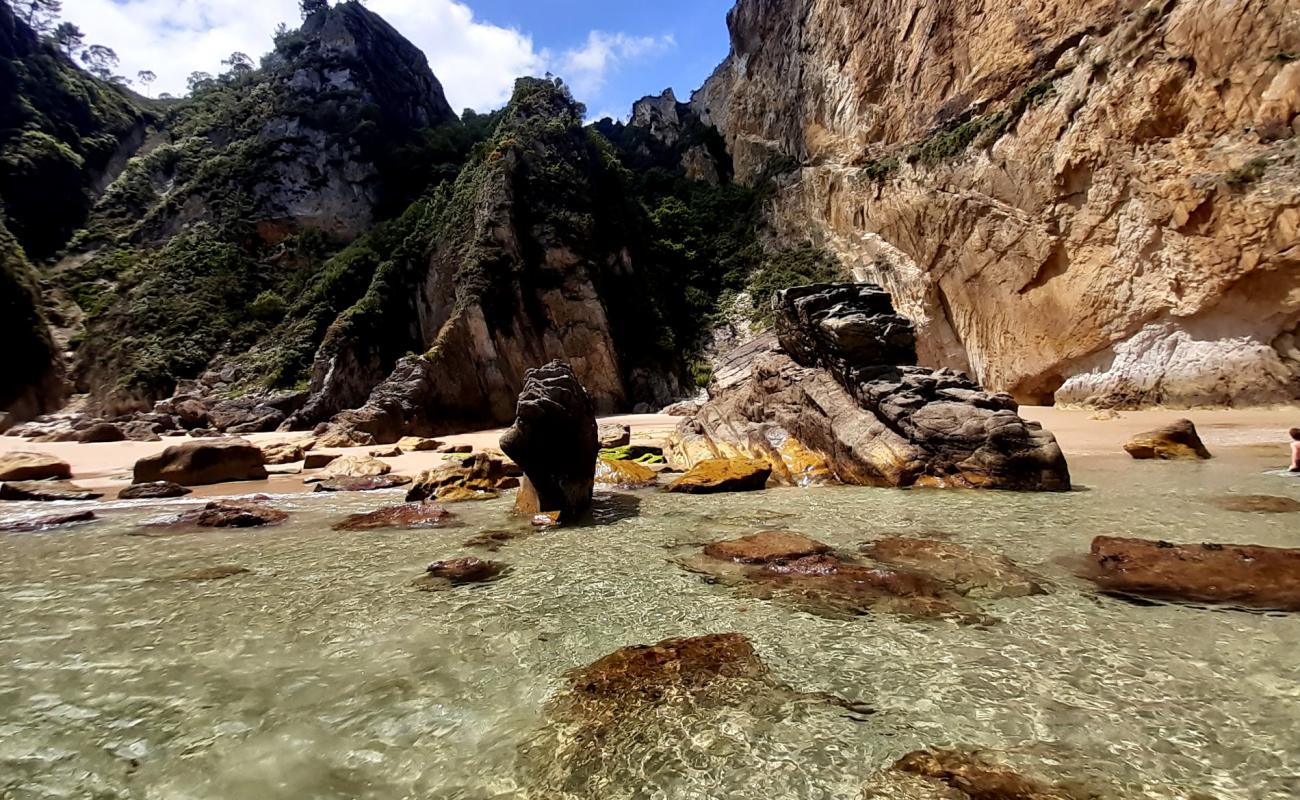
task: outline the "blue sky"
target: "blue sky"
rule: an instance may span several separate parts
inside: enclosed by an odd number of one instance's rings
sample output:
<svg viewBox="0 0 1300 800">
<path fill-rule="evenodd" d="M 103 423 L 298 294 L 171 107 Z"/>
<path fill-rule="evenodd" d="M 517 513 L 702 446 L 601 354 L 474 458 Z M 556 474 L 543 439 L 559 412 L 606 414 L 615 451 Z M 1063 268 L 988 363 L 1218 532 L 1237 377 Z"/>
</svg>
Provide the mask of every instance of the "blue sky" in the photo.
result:
<svg viewBox="0 0 1300 800">
<path fill-rule="evenodd" d="M 551 72 L 563 77 L 594 118 L 605 115 L 626 117 L 634 100 L 672 86 L 684 101 L 728 53 L 725 16 L 733 0 L 659 0 L 655 3 L 584 0 L 367 0 L 366 4 L 424 50 L 453 107 L 486 110 L 504 103 L 515 76 Z M 122 59 L 118 72 L 133 79 L 140 70 L 152 70 L 158 77 L 152 85 L 135 87 L 150 94 L 184 94 L 186 76 L 193 71 L 219 72 L 221 59 L 236 50 L 256 57 L 270 49 L 270 36 L 278 21 L 298 25 L 297 0 L 63 0 L 63 17 L 81 26 L 89 42 L 113 47 Z"/>
</svg>

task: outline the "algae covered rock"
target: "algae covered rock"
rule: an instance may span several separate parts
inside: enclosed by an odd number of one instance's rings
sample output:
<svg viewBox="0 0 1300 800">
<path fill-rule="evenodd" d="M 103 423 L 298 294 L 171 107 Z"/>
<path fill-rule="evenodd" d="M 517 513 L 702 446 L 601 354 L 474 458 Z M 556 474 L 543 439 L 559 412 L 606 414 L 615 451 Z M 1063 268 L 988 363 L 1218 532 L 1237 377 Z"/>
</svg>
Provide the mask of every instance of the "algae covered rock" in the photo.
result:
<svg viewBox="0 0 1300 800">
<path fill-rule="evenodd" d="M 1181 419 L 1169 425 L 1137 435 L 1124 445 L 1125 451 L 1135 459 L 1188 460 L 1210 459 L 1211 455 L 1202 442 L 1191 420 Z"/>
<path fill-rule="evenodd" d="M 771 474 L 771 467 L 756 460 L 740 458 L 707 459 L 696 464 L 667 486 L 667 491 L 680 493 L 699 494 L 729 492 L 754 491 L 764 489 Z"/>
</svg>

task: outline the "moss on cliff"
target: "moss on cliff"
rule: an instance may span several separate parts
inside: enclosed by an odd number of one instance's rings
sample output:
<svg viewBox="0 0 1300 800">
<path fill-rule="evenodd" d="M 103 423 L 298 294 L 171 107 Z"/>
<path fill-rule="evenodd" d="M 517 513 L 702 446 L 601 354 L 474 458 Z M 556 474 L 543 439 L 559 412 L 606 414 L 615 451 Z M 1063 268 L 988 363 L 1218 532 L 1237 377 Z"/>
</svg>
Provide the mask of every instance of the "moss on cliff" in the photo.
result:
<svg viewBox="0 0 1300 800">
<path fill-rule="evenodd" d="M 6 227 L 0 213 L 0 341 L 4 342 L 8 351 L 4 370 L 0 372 L 0 411 L 6 410 L 25 397 L 38 397 L 46 393 L 41 385 L 47 381 L 56 364 L 57 355 L 41 310 L 40 289 L 34 274 L 19 243 Z M 37 401 L 25 410 L 30 413 L 44 410 Z"/>
</svg>

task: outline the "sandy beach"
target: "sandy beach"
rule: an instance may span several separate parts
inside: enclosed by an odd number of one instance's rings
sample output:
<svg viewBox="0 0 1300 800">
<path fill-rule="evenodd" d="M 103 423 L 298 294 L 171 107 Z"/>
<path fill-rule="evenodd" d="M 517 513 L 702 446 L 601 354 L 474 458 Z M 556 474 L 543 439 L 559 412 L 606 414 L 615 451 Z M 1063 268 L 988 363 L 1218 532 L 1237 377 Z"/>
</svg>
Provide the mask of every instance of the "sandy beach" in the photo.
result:
<svg viewBox="0 0 1300 800">
<path fill-rule="evenodd" d="M 1300 405 L 1268 408 L 1183 410 L 1156 409 L 1118 412 L 1114 415 L 1091 410 L 1030 406 L 1020 408 L 1024 418 L 1037 421 L 1054 433 L 1067 457 L 1090 457 L 1122 454 L 1122 444 L 1135 434 L 1183 418 L 1191 418 L 1211 452 L 1229 450 L 1263 456 L 1276 451 L 1279 467 L 1285 466 L 1289 455 L 1286 430 L 1300 424 Z M 19 450 L 46 452 L 70 463 L 76 483 L 112 494 L 129 485 L 134 461 L 174 445 L 195 440 L 187 437 L 165 437 L 161 442 L 61 443 L 32 443 L 17 437 L 0 437 L 0 452 Z M 262 492 L 284 493 L 311 490 L 298 473 L 274 474 L 266 481 L 196 487 L 197 496 L 216 496 Z M 634 414 L 605 417 L 599 421 L 630 425 L 634 443 L 657 443 L 666 438 L 682 418 L 659 414 Z M 412 475 L 443 465 L 445 455 L 434 452 L 418 452 L 385 459 L 397 474 Z M 437 437 L 442 442 L 471 445 L 476 450 L 496 448 L 503 428 Z M 309 438 L 306 432 L 250 434 L 244 438 L 261 445 Z M 349 454 L 366 454 L 380 446 L 321 450 Z M 295 466 L 269 467 L 272 472 L 292 470 Z"/>
</svg>

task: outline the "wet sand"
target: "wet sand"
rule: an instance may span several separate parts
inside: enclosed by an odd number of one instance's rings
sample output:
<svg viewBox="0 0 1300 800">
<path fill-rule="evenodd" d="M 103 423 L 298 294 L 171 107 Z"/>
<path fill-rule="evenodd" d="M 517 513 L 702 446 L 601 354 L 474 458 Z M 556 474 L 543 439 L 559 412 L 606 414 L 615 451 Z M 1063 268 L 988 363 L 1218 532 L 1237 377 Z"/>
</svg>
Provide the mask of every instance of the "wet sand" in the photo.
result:
<svg viewBox="0 0 1300 800">
<path fill-rule="evenodd" d="M 1276 455 L 1279 468 L 1285 468 L 1289 459 L 1288 428 L 1300 425 L 1300 405 L 1274 408 L 1179 410 L 1157 409 L 1109 413 L 1083 409 L 1023 406 L 1020 413 L 1027 419 L 1038 421 L 1056 436 L 1067 458 L 1121 455 L 1123 443 L 1137 433 L 1184 418 L 1192 419 L 1210 452 L 1229 450 L 1249 455 Z M 196 440 L 188 437 L 165 437 L 161 442 L 65 443 L 32 443 L 17 437 L 0 437 L 0 452 L 19 450 L 46 452 L 65 460 L 71 465 L 76 483 L 112 494 L 129 485 L 135 461 L 173 445 Z M 196 487 L 195 496 L 217 496 L 266 492 L 281 493 L 311 491 L 312 486 L 303 484 L 301 474 L 273 474 L 269 480 Z M 628 424 L 632 429 L 634 443 L 662 442 L 682 419 L 662 414 L 634 414 L 601 418 L 601 422 Z M 444 464 L 445 455 L 433 452 L 418 452 L 385 459 L 397 474 L 413 476 Z M 504 428 L 436 437 L 451 444 L 469 444 L 476 450 L 495 449 Z M 251 434 L 243 437 L 260 445 L 310 438 L 308 432 L 280 433 Z M 388 446 L 321 449 L 345 454 L 363 454 Z M 268 468 L 272 471 L 294 469 L 294 465 Z"/>
</svg>

